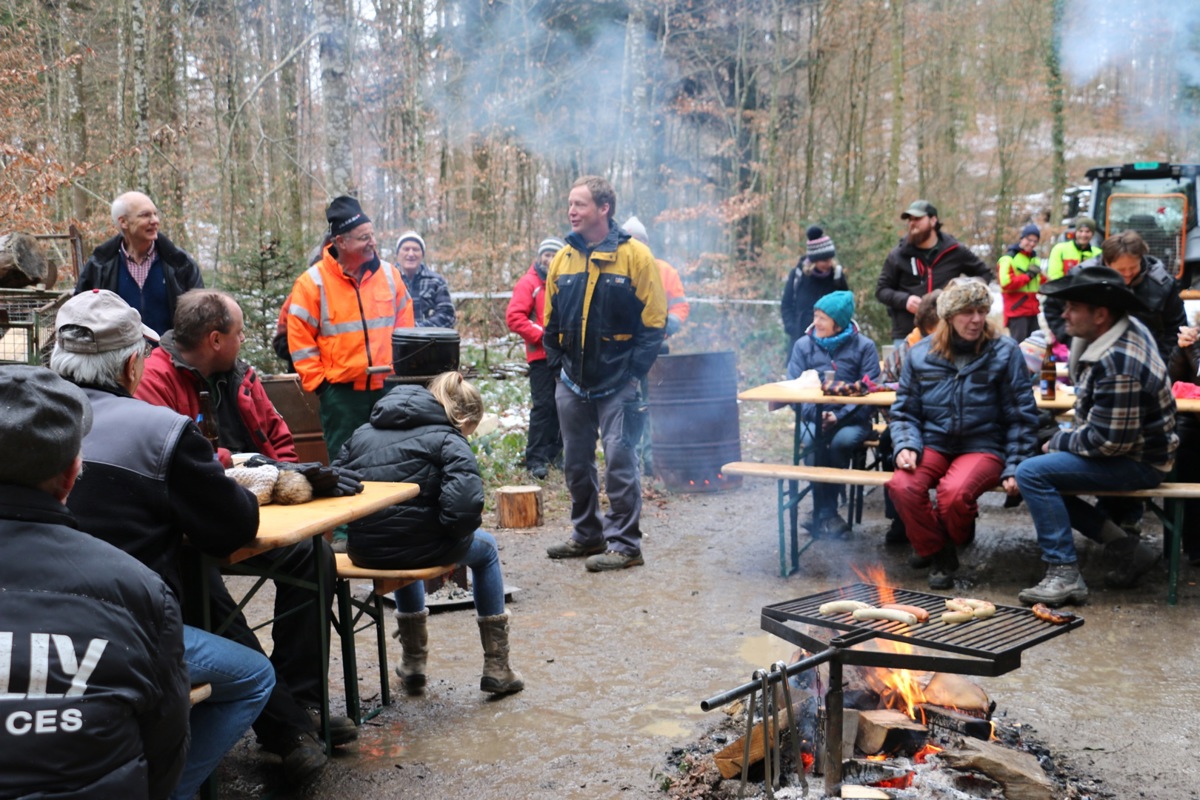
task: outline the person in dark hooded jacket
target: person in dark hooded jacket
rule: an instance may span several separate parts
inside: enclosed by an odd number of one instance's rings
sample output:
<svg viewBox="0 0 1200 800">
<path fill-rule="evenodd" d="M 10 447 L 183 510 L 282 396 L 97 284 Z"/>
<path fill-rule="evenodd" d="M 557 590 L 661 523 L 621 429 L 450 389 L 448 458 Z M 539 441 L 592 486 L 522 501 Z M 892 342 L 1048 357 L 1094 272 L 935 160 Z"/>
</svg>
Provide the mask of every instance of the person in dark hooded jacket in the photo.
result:
<svg viewBox="0 0 1200 800">
<path fill-rule="evenodd" d="M 418 483 L 420 495 L 349 525 L 347 553 L 355 565 L 375 569 L 413 569 L 456 563 L 470 567 L 473 593 L 485 658 L 480 690 L 495 694 L 509 694 L 524 688 L 522 677 L 508 665 L 508 616 L 504 604 L 504 584 L 494 538 L 480 527 L 484 502 L 483 482 L 466 436 L 475 430 L 484 413 L 480 393 L 456 371 L 434 377 L 428 389 L 418 385 L 400 385 L 388 393 L 373 407 L 368 424 L 359 427 L 342 448 L 333 465 L 359 470 L 366 480 Z M 397 633 L 403 649 L 402 662 L 395 670 L 411 694 L 424 688 L 428 643 L 424 583 L 417 581 L 395 592 Z"/>
</svg>

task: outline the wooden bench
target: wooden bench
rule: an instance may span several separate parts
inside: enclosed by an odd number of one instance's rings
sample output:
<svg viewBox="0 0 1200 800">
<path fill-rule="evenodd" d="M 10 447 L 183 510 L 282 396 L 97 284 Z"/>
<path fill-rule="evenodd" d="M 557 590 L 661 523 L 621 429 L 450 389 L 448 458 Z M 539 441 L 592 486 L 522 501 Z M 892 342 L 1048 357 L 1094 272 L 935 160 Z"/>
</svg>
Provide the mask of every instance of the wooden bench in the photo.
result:
<svg viewBox="0 0 1200 800">
<path fill-rule="evenodd" d="M 786 577 L 799 569 L 799 556 L 812 544 L 812 539 L 800 549 L 796 530 L 792 531 L 790 570 L 787 557 L 787 539 L 784 514 L 789 504 L 799 500 L 794 490 L 785 489 L 784 483 L 798 482 L 842 484 L 863 487 L 884 485 L 892 478 L 893 472 L 878 470 L 866 470 L 751 462 L 732 462 L 724 465 L 721 470 L 726 474 L 773 479 L 777 481 L 781 577 Z M 1182 530 L 1182 500 L 1200 499 L 1200 483 L 1181 483 L 1165 482 L 1152 489 L 1121 491 L 1085 491 L 1073 493 L 1078 495 L 1120 497 L 1144 500 L 1162 523 L 1169 555 L 1168 605 L 1176 605 Z M 1002 492 L 1002 487 L 996 486 L 989 491 Z"/>
<path fill-rule="evenodd" d="M 335 592 L 337 600 L 337 610 L 333 625 L 341 640 L 347 713 L 357 725 L 379 713 L 382 707 L 392 704 L 388 673 L 386 619 L 382 597 L 414 582 L 433 579 L 454 572 L 456 564 L 409 570 L 377 570 L 355 566 L 346 553 L 337 553 Z M 372 625 L 375 631 L 380 672 L 381 707 L 364 716 L 361 711 L 354 634 Z M 372 592 L 367 598 L 360 600 L 353 597 L 351 583 L 355 580 L 369 580 L 373 582 Z M 365 616 L 367 622 L 359 624 Z"/>
</svg>

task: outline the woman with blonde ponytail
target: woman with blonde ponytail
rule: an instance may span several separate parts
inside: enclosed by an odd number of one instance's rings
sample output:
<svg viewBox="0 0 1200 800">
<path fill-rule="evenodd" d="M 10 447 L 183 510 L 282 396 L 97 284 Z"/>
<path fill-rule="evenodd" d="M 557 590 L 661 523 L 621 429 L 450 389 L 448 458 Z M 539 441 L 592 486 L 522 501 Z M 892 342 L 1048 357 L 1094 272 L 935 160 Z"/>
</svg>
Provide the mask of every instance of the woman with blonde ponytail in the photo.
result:
<svg viewBox="0 0 1200 800">
<path fill-rule="evenodd" d="M 480 528 L 485 497 L 478 466 L 466 437 L 475 431 L 483 415 L 482 399 L 477 389 L 456 371 L 435 376 L 428 387 L 407 384 L 394 388 L 373 407 L 368 424 L 357 429 L 343 447 L 334 464 L 360 471 L 365 480 L 412 482 L 422 487 L 418 496 L 349 525 L 346 553 L 357 566 L 381 569 L 411 569 L 455 563 L 469 566 L 485 662 L 480 690 L 497 695 L 523 690 L 523 678 L 508 666 L 509 617 L 504 604 L 504 584 L 494 537 Z M 410 694 L 420 692 L 425 684 L 428 643 L 424 585 L 420 580 L 395 592 L 397 624 L 404 657 L 396 670 Z"/>
</svg>

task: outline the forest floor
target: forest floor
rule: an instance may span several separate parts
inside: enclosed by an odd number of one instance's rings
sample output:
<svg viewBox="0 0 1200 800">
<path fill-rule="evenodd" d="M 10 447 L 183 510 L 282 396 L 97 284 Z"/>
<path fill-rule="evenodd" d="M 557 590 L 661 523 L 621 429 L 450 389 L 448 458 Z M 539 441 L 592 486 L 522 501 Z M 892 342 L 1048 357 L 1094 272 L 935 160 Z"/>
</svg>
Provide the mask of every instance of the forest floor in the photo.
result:
<svg viewBox="0 0 1200 800">
<path fill-rule="evenodd" d="M 546 559 L 545 547 L 569 536 L 568 508 L 558 472 L 547 481 L 544 528 L 496 531 L 508 587 L 519 587 L 510 605 L 512 664 L 524 674 L 525 691 L 496 700 L 478 691 L 482 655 L 473 609 L 431 615 L 429 683 L 421 696 L 394 695 L 394 702 L 362 727 L 359 742 L 338 752 L 317 782 L 295 795 L 280 788 L 279 762 L 245 737 L 219 768 L 221 797 L 337 797 L 344 798 L 447 797 L 527 800 L 660 797 L 678 756 L 721 726 L 724 713 L 700 711 L 700 701 L 749 680 L 752 671 L 791 654 L 795 647 L 760 630 L 760 609 L 768 604 L 858 581 L 854 569 L 879 564 L 894 585 L 925 591 L 925 575 L 908 568 L 906 549 L 882 545 L 886 526 L 879 491 L 868 495 L 864 520 L 847 541 L 819 541 L 803 555 L 799 574 L 779 577 L 774 483 L 747 480 L 741 489 L 709 494 L 668 495 L 650 488 L 643 510 L 645 566 L 617 573 L 587 574 L 581 562 Z M 1003 724 L 1024 726 L 1050 749 L 1057 763 L 1103 798 L 1194 796 L 1200 783 L 1200 762 L 1194 757 L 1200 738 L 1200 663 L 1193 654 L 1200 634 L 1200 570 L 1184 566 L 1178 607 L 1166 605 L 1166 569 L 1160 566 L 1133 591 L 1105 591 L 1099 550 L 1080 540 L 1084 575 L 1093 591 L 1083 627 L 1024 652 L 1021 668 L 997 678 L 976 679 L 997 703 L 997 717 Z M 1003 604 L 1017 604 L 1016 592 L 1040 579 L 1042 568 L 1026 508 L 1002 509 L 1000 497 L 985 496 L 976 542 L 964 554 L 959 590 Z M 360 688 L 367 708 L 378 704 L 379 676 L 372 637 L 364 631 L 358 638 Z M 335 653 L 329 670 L 335 711 L 342 709 L 342 667 Z M 743 412 L 743 444 L 764 434 Z M 389 667 L 399 660 L 399 647 L 389 638 Z M 262 597 L 248 611 L 252 618 L 268 609 Z M 1146 533 L 1161 533 L 1147 514 Z"/>
</svg>

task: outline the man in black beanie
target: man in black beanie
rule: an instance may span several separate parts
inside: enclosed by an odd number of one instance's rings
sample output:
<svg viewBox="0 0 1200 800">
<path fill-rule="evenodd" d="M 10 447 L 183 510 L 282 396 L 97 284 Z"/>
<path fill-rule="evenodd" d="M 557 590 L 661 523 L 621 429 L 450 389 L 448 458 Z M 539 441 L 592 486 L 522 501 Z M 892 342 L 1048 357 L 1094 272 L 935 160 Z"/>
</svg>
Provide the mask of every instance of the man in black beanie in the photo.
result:
<svg viewBox="0 0 1200 800">
<path fill-rule="evenodd" d="M 341 195 L 332 201 L 326 211 L 329 239 L 320 260 L 308 268 L 295 282 L 288 307 L 288 343 L 291 357 L 304 388 L 319 395 L 322 426 L 330 459 L 335 459 L 343 443 L 357 427 L 367 422 L 374 403 L 384 394 L 385 372 L 372 372 L 375 367 L 388 367 L 392 362 L 392 334 L 395 327 L 414 327 L 414 308 L 399 271 L 390 263 L 380 261 L 373 226 L 355 198 Z"/>
<path fill-rule="evenodd" d="M 791 271 L 785 283 L 781 304 L 781 313 L 784 326 L 789 338 L 788 356 L 795 343 L 805 332 L 812 323 L 814 304 L 823 297 L 835 291 L 848 291 L 849 287 L 841 265 L 836 262 L 836 250 L 832 240 L 820 226 L 809 226 L 806 232 L 806 253 Z"/>
</svg>

